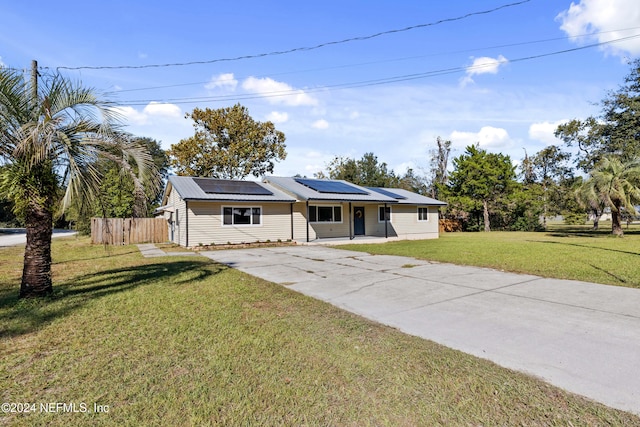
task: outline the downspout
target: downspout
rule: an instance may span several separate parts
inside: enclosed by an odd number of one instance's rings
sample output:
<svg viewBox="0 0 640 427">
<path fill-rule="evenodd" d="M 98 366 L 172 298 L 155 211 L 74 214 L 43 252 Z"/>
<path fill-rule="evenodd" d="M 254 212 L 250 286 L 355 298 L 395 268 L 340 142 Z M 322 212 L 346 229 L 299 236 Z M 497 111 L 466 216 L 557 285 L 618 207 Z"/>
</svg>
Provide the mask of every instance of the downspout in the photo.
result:
<svg viewBox="0 0 640 427">
<path fill-rule="evenodd" d="M 290 205 L 290 211 L 291 229 L 291 239 L 293 242 L 294 238 L 294 203 L 296 202 L 292 202 Z"/>
<path fill-rule="evenodd" d="M 309 239 L 309 202 L 307 199 L 306 204 L 306 238 L 307 244 L 310 240 Z"/>
<path fill-rule="evenodd" d="M 189 224 L 188 217 L 189 219 L 188 212 L 189 208 L 188 207 L 188 201 L 185 200 L 185 222 L 186 226 L 185 239 L 185 246 L 188 247 L 189 247 Z"/>
<path fill-rule="evenodd" d="M 351 241 L 352 239 L 353 241 L 354 237 L 352 230 L 352 225 L 353 220 L 352 215 L 352 202 L 349 202 L 349 209 L 348 213 L 349 223 L 349 235 Z"/>
<path fill-rule="evenodd" d="M 387 210 L 387 203 L 385 203 L 384 206 L 385 227 L 385 239 L 388 238 L 388 219 L 386 214 Z"/>
</svg>

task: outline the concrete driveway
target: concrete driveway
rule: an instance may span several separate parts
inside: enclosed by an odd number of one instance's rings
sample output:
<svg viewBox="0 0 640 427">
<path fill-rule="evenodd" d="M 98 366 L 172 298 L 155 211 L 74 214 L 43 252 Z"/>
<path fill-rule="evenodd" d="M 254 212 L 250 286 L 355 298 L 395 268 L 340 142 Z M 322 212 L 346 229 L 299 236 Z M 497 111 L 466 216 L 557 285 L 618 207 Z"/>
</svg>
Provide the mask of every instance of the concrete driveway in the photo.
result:
<svg viewBox="0 0 640 427">
<path fill-rule="evenodd" d="M 428 262 L 405 257 L 374 255 L 319 246 L 284 247 L 202 252 L 205 256 L 258 277 L 277 283 L 370 319 L 494 362 L 500 365 L 534 375 L 562 388 L 601 402 L 609 406 L 640 414 L 640 290 L 503 272 L 489 269 Z"/>
</svg>

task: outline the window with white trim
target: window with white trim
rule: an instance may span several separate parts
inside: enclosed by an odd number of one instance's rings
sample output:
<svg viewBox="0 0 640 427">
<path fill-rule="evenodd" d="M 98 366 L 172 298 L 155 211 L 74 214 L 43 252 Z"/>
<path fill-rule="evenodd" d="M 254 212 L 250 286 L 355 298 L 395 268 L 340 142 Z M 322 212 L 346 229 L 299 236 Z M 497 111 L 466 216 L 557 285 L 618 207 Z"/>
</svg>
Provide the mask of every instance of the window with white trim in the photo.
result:
<svg viewBox="0 0 640 427">
<path fill-rule="evenodd" d="M 342 206 L 338 205 L 309 205 L 309 222 L 314 223 L 342 223 Z"/>
<path fill-rule="evenodd" d="M 223 218 L 223 226 L 233 225 L 252 226 L 261 225 L 261 214 L 262 210 L 261 207 L 233 206 L 226 206 L 222 208 Z"/>
<path fill-rule="evenodd" d="M 428 221 L 428 208 L 426 207 L 418 207 L 418 221 Z"/>
<path fill-rule="evenodd" d="M 386 206 L 380 205 L 378 211 L 378 222 L 385 222 L 385 220 L 391 222 L 391 206 Z"/>
</svg>

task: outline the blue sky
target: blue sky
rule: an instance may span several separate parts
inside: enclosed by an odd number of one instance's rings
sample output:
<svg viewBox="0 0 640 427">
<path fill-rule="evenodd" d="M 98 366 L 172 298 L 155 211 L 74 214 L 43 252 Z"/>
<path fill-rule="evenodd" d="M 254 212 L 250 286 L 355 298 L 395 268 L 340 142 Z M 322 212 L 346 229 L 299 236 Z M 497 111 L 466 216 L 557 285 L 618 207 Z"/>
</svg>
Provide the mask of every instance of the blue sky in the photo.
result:
<svg viewBox="0 0 640 427">
<path fill-rule="evenodd" d="M 288 158 L 277 165 L 275 175 L 314 175 L 336 155 L 357 158 L 370 151 L 399 174 L 411 166 L 418 171 L 428 168 L 429 154 L 438 136 L 453 141 L 453 157 L 462 154 L 465 146 L 477 142 L 489 151 L 507 153 L 515 162 L 557 141 L 552 134 L 558 123 L 599 113 L 598 101 L 620 85 L 629 70 L 628 62 L 640 55 L 640 3 L 636 0 L 503 0 L 430 2 L 424 1 L 258 1 L 218 2 L 191 0 L 175 1 L 60 1 L 34 7 L 33 3 L 0 0 L 0 65 L 27 70 L 33 58 L 42 67 L 61 72 L 99 90 L 118 103 L 131 133 L 158 139 L 165 148 L 193 134 L 192 122 L 183 116 L 194 108 L 222 108 L 241 102 L 257 121 L 272 120 L 286 135 Z M 376 37 L 276 55 L 261 54 L 312 47 L 381 33 Z M 561 53 L 599 43 L 607 44 Z M 204 62 L 191 65 L 169 66 L 165 65 Z"/>
</svg>

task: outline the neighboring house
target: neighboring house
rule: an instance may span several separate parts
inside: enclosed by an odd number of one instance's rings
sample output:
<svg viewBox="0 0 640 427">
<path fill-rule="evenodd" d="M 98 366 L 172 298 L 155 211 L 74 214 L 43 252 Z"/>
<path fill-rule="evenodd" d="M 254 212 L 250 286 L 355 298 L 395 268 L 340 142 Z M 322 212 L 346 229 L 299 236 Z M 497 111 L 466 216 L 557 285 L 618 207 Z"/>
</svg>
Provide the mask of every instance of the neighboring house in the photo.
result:
<svg viewBox="0 0 640 427">
<path fill-rule="evenodd" d="M 343 237 L 352 239 L 361 236 L 394 237 L 404 239 L 426 239 L 438 237 L 438 207 L 445 203 L 401 189 L 366 188 L 345 181 L 282 177 L 266 177 L 263 182 L 170 176 L 163 197 L 163 206 L 157 210 L 168 220 L 170 240 L 183 246 L 286 240 L 307 242 L 319 239 Z"/>
</svg>

